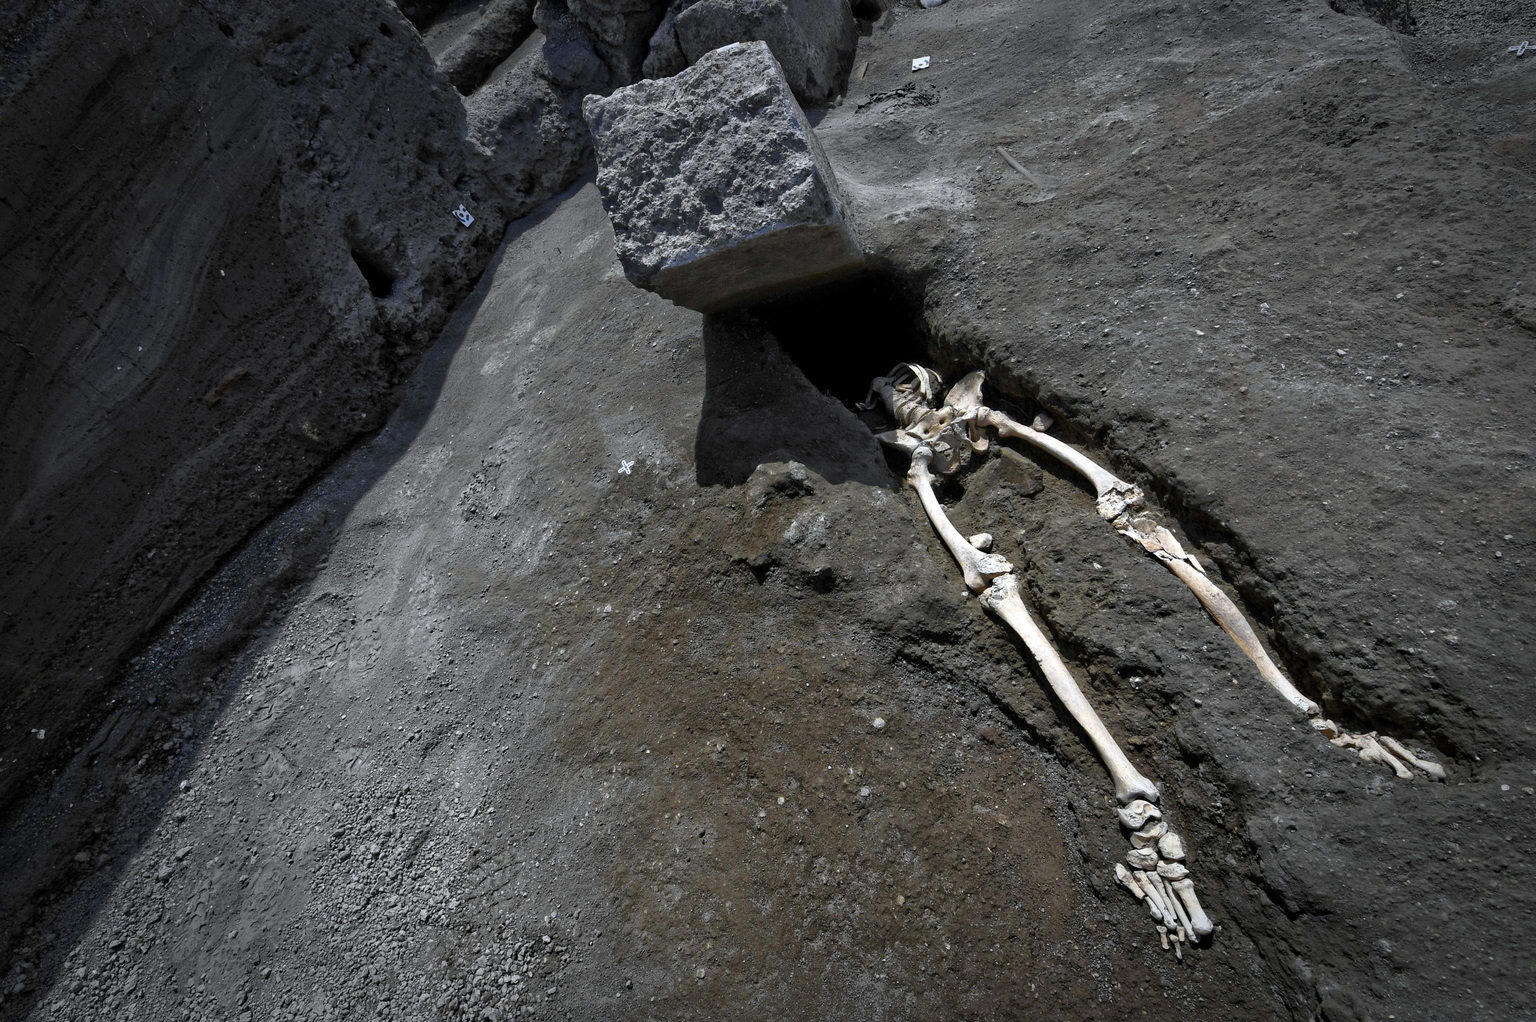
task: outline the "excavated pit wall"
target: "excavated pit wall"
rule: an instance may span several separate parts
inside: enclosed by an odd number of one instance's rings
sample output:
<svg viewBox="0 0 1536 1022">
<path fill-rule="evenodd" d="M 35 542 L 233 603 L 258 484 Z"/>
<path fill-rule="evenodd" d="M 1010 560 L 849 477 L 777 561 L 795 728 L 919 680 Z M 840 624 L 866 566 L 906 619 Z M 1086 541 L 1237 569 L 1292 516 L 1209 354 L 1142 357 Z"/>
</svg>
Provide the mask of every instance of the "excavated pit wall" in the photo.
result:
<svg viewBox="0 0 1536 1022">
<path fill-rule="evenodd" d="M 112 0 L 94 6 L 24 3 L 0 18 L 6 85 L 0 111 L 0 231 L 9 241 L 0 260 L 0 500 L 6 526 L 0 536 L 0 745 L 0 805 L 6 804 L 112 705 L 111 675 L 120 661 L 230 549 L 351 443 L 379 427 L 407 373 L 488 261 L 506 223 L 568 184 L 586 160 L 590 145 L 578 114 L 581 96 L 626 82 L 595 51 L 634 44 L 655 26 L 641 3 L 615 25 L 590 26 L 568 16 L 551 29 L 553 42 L 504 61 L 532 30 L 512 4 L 455 5 L 472 39 L 442 55 L 456 84 L 486 86 L 466 105 L 435 65 L 416 28 L 387 0 L 188 4 Z M 545 54 L 588 62 L 582 78 L 563 76 Z M 410 8 L 425 29 L 443 4 Z M 478 219 L 466 229 L 450 213 L 462 204 Z"/>
</svg>

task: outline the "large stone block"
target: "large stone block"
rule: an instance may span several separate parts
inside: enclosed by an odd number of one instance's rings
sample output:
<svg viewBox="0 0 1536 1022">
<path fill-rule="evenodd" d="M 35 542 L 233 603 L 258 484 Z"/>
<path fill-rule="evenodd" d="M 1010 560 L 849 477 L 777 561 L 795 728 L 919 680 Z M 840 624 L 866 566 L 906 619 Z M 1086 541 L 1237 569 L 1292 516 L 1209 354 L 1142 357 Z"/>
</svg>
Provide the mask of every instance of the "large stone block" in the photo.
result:
<svg viewBox="0 0 1536 1022">
<path fill-rule="evenodd" d="M 829 165 L 768 46 L 757 40 L 714 50 L 673 78 L 642 81 L 605 97 L 588 96 L 583 111 L 595 139 L 599 165 L 598 184 L 615 233 L 619 258 L 628 279 L 683 306 L 709 312 L 770 297 L 856 271 L 863 259 Z"/>
<path fill-rule="evenodd" d="M 857 31 L 849 0 L 700 0 L 676 15 L 676 36 L 687 59 L 693 63 L 710 51 L 736 41 L 763 40 L 779 62 L 796 97 L 805 104 L 824 103 L 843 89 L 856 47 Z"/>
</svg>

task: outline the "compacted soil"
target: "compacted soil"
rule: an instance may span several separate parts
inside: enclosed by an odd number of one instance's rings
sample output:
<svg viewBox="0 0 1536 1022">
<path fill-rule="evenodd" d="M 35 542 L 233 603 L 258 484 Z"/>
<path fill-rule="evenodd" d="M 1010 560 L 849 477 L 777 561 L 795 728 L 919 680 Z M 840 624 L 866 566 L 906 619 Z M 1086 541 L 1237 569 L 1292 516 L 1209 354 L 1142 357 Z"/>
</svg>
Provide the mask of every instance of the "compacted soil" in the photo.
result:
<svg viewBox="0 0 1536 1022">
<path fill-rule="evenodd" d="M 951 2 L 932 10 L 898 5 L 862 38 L 845 98 L 812 115 L 872 261 L 868 278 L 761 309 L 703 318 L 629 286 L 590 177 L 520 221 L 410 379 L 394 416 L 223 563 L 122 671 L 93 725 L 7 818 L 0 849 L 8 927 L 0 1015 L 34 1019 L 959 1018 L 1515 1019 L 1532 1015 L 1533 631 L 1532 349 L 1536 339 L 1536 62 L 1504 52 L 1525 29 L 1515 8 L 1427 3 L 1387 24 L 1313 3 Z M 988 398 L 1024 417 L 1050 412 L 1057 433 L 1145 487 L 1302 687 L 1346 727 L 1390 733 L 1447 764 L 1448 782 L 1404 781 L 1320 740 L 1262 681 L 1176 578 L 1097 519 L 1090 492 L 1048 459 L 991 452 L 943 490 L 961 531 L 989 531 L 1021 571 L 1026 595 L 1132 759 L 1159 782 L 1217 934 L 1178 961 L 1110 871 L 1125 849 L 1105 772 L 1009 635 L 975 601 L 854 403 L 868 379 L 907 359 L 987 375 Z"/>
</svg>

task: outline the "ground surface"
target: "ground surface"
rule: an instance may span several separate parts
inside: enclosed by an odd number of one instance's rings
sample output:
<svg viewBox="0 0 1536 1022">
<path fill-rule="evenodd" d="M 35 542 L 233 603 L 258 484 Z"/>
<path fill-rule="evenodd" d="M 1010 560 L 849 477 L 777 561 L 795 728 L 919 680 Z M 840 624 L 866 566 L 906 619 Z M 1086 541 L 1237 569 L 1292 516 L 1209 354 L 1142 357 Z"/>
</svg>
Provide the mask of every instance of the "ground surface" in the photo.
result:
<svg viewBox="0 0 1536 1022">
<path fill-rule="evenodd" d="M 4 832 L 4 863 L 39 874 L 69 864 L 19 918 L 1 1011 L 38 1018 L 929 1017 L 1517 1018 L 1530 1016 L 1532 792 L 1532 440 L 1536 67 L 1507 56 L 1515 12 L 1425 4 L 1415 38 L 1316 4 L 951 3 L 931 11 L 903 7 L 862 41 L 847 97 L 817 127 L 876 263 L 921 294 L 918 338 L 868 335 L 888 318 L 833 294 L 815 316 L 700 318 L 633 289 L 618 273 L 596 191 L 587 183 L 520 224 L 421 367 L 392 422 L 230 560 L 119 680 L 122 696 L 93 738 Z M 1143 912 L 1109 880 L 1122 845 L 1104 772 L 1000 629 L 978 606 L 860 420 L 804 377 L 762 322 L 798 329 L 784 344 L 818 383 L 880 372 L 915 342 L 944 370 L 984 368 L 997 398 L 1057 415 L 1059 430 L 1146 487 L 1250 610 L 1285 665 L 1339 720 L 1423 743 L 1452 768 L 1449 784 L 1404 783 L 1319 741 L 1269 692 L 1174 577 L 1102 525 L 1086 492 L 1048 463 L 990 458 L 948 493 L 961 530 L 990 529 L 1027 578 L 1027 595 L 1184 834 L 1217 938 L 1181 964 L 1156 948 Z"/>
</svg>

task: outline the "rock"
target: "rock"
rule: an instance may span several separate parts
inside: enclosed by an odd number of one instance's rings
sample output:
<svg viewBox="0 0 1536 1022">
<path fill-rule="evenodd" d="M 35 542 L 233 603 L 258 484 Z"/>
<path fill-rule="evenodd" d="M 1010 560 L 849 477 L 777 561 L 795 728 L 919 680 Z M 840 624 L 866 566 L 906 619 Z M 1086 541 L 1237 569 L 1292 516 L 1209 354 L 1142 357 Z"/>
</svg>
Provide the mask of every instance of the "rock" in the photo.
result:
<svg viewBox="0 0 1536 1022">
<path fill-rule="evenodd" d="M 534 0 L 490 0 L 473 25 L 437 58 L 438 67 L 461 94 L 467 95 L 484 82 L 494 68 L 517 48 L 533 31 Z"/>
<path fill-rule="evenodd" d="M 596 144 L 599 165 L 598 184 L 615 233 L 618 256 L 628 280 L 684 306 L 707 312 L 752 302 L 853 272 L 863 261 L 828 162 L 766 44 L 756 41 L 724 47 L 705 55 L 694 66 L 671 78 L 643 81 L 605 97 L 588 96 L 582 108 Z"/>
<path fill-rule="evenodd" d="M 550 47 L 525 62 L 500 69 L 465 102 L 470 138 L 487 156 L 487 176 L 509 214 L 520 215 L 574 179 L 589 154 L 589 139 L 581 120 L 579 94 L 554 83 L 556 79 L 574 80 L 583 77 L 577 43 L 553 53 L 559 68 L 550 67 Z"/>
<path fill-rule="evenodd" d="M 640 76 L 642 64 L 647 52 L 649 39 L 663 18 L 666 0 L 569 0 L 569 12 L 592 38 L 597 52 L 618 81 L 635 81 Z M 552 0 L 540 0 L 541 8 Z"/>
<path fill-rule="evenodd" d="M 676 16 L 676 34 L 688 62 L 697 62 L 705 53 L 733 42 L 760 40 L 766 43 L 781 66 L 797 98 L 804 104 L 822 104 L 842 90 L 851 64 L 858 34 L 849 0 L 700 0 Z"/>
<path fill-rule="evenodd" d="M 614 76 L 591 32 L 566 5 L 558 0 L 540 0 L 534 11 L 534 21 L 545 36 L 541 57 L 542 66 L 536 61 L 531 64 L 539 74 L 558 87 L 574 90 L 581 95 L 589 93 L 606 93 L 615 85 L 627 83 L 635 77 L 627 75 Z"/>
<path fill-rule="evenodd" d="M 495 250 L 504 222 L 492 209 L 467 231 L 449 213 L 480 188 L 474 155 L 464 143 L 462 102 L 430 61 L 409 21 L 387 0 L 338 0 L 317 10 L 297 3 L 196 5 L 107 0 L 99 4 L 38 8 L 26 33 L 7 21 L 5 73 L 0 78 L 0 192 L 8 201 L 0 263 L 0 369 L 7 527 L 0 539 L 6 597 L 0 736 L 10 753 L 0 772 L 0 797 L 7 801 L 49 745 L 19 740 L 27 728 L 63 731 L 93 717 L 118 661 L 217 562 L 355 439 L 381 425 L 401 381 Z"/>
<path fill-rule="evenodd" d="M 670 7 L 650 38 L 648 52 L 642 66 L 642 73 L 644 78 L 658 78 L 672 76 L 684 70 L 689 63 L 677 34 L 676 25 L 678 15 L 689 6 L 688 0 L 682 0 Z"/>
</svg>

